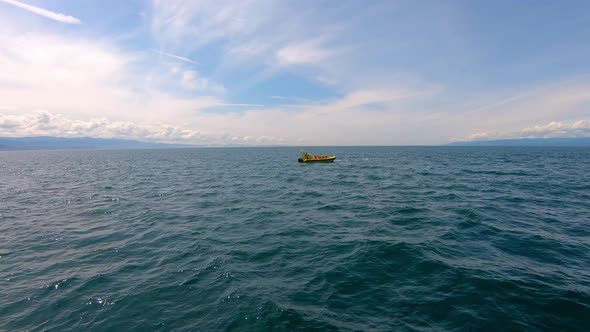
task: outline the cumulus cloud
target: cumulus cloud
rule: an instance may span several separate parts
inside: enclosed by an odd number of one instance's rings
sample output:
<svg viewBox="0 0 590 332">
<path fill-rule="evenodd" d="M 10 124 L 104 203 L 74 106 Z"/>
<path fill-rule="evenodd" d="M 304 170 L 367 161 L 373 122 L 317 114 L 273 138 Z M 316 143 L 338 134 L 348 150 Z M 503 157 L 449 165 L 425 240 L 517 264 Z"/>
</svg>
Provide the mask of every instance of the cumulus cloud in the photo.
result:
<svg viewBox="0 0 590 332">
<path fill-rule="evenodd" d="M 70 24 L 79 24 L 81 23 L 79 19 L 74 17 L 55 12 L 28 4 L 14 0 L 0 0 L 0 1 L 23 9 L 44 17 L 63 23 Z"/>
<path fill-rule="evenodd" d="M 583 137 L 590 136 L 590 121 L 586 120 L 577 120 L 579 121 L 567 122 L 554 121 L 543 125 L 537 125 L 525 128 L 520 133 L 520 137 L 533 138 L 569 137 Z"/>
<path fill-rule="evenodd" d="M 252 105 L 239 112 L 194 111 L 182 117 L 171 117 L 166 121 L 161 119 L 146 121 L 139 116 L 134 120 L 121 120 L 121 117 L 81 117 L 49 111 L 27 112 L 0 112 L 0 135 L 11 136 L 32 136 L 37 135 L 111 137 L 135 139 L 152 141 L 220 145 L 230 144 L 265 145 L 273 144 L 310 145 L 319 144 L 344 145 L 383 144 L 383 142 L 401 142 L 407 144 L 411 142 L 408 134 L 411 128 L 403 128 L 406 114 L 395 111 L 395 104 L 407 91 L 380 91 L 363 90 L 346 95 L 336 99 L 313 104 L 286 105 L 274 108 L 268 108 Z M 162 105 L 174 109 L 183 108 L 182 104 L 178 106 L 166 100 Z M 366 107 L 377 105 L 384 108 L 374 112 L 367 111 Z M 151 105 L 145 117 L 157 106 Z M 224 107 L 236 107 L 230 104 Z"/>
<path fill-rule="evenodd" d="M 467 136 L 465 140 L 469 141 L 478 140 L 487 140 L 496 136 L 487 132 L 479 132 L 477 133 L 472 134 L 468 136 Z"/>
<path fill-rule="evenodd" d="M 467 136 L 464 140 L 469 141 L 479 140 L 500 139 L 531 138 L 545 138 L 568 137 L 590 137 L 590 121 L 586 120 L 578 120 L 576 121 L 554 121 L 544 124 L 527 127 L 517 131 L 507 132 L 497 132 L 493 133 L 487 132 L 479 132 Z"/>
<path fill-rule="evenodd" d="M 86 121 L 69 118 L 61 114 L 55 114 L 45 111 L 38 111 L 23 115 L 0 114 L 0 136 L 14 137 L 33 136 L 80 137 L 114 138 L 171 143 L 200 144 L 214 145 L 243 144 L 252 145 L 263 144 L 267 145 L 283 144 L 287 141 L 285 137 L 261 136 L 247 136 L 231 135 L 227 133 L 206 132 L 165 124 L 141 124 L 125 121 L 111 121 L 105 118 L 97 118 Z"/>
</svg>

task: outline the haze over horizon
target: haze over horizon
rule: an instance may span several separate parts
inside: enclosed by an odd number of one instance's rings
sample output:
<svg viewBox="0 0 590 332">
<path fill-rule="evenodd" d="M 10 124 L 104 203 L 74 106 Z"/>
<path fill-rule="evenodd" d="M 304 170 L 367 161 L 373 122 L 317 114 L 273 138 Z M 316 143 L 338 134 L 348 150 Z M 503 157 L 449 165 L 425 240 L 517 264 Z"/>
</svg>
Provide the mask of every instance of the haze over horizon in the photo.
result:
<svg viewBox="0 0 590 332">
<path fill-rule="evenodd" d="M 259 145 L 420 145 L 443 144 L 459 140 L 590 136 L 590 3 L 582 1 L 556 2 L 463 1 L 441 2 L 381 1 L 303 2 L 255 0 L 245 1 L 77 1 L 0 1 L 0 137 L 37 136 L 119 138 L 154 142 L 215 145 L 236 144 Z"/>
</svg>

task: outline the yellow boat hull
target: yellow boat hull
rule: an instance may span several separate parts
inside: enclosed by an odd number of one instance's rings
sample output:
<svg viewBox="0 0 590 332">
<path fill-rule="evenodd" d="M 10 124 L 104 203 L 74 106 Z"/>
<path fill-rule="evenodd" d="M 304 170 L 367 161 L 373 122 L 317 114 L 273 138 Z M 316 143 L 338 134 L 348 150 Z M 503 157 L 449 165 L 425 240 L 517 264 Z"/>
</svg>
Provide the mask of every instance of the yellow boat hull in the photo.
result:
<svg viewBox="0 0 590 332">
<path fill-rule="evenodd" d="M 322 163 L 333 162 L 336 158 L 336 156 L 329 156 L 331 157 L 321 158 L 309 158 L 303 159 L 303 162 L 306 163 Z"/>
</svg>

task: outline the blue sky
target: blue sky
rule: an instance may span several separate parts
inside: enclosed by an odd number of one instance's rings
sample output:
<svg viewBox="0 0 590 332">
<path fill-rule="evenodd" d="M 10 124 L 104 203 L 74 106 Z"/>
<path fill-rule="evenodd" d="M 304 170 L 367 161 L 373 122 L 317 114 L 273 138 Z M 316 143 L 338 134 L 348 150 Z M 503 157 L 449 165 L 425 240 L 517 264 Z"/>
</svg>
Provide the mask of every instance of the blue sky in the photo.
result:
<svg viewBox="0 0 590 332">
<path fill-rule="evenodd" d="M 229 144 L 352 145 L 442 144 L 457 140 L 528 137 L 590 136 L 590 3 L 583 1 L 284 1 L 255 0 L 241 1 L 128 1 L 0 0 L 0 136 L 30 136 L 34 135 L 116 137 L 154 141 L 220 145 Z"/>
</svg>

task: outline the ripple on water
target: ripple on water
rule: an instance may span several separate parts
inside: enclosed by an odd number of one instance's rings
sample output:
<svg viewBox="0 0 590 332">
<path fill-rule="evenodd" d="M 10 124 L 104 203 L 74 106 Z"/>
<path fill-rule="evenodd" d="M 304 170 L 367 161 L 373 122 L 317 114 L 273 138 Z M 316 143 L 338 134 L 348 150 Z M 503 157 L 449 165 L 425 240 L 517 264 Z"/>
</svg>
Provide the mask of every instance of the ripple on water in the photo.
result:
<svg viewBox="0 0 590 332">
<path fill-rule="evenodd" d="M 0 330 L 308 330 L 312 331 L 405 330 L 590 330 L 590 259 L 589 178 L 590 149 L 524 149 L 401 148 L 325 148 L 320 152 L 339 155 L 336 163 L 321 165 L 298 165 L 298 148 L 138 150 L 134 151 L 0 152 L 0 295 Z"/>
</svg>

